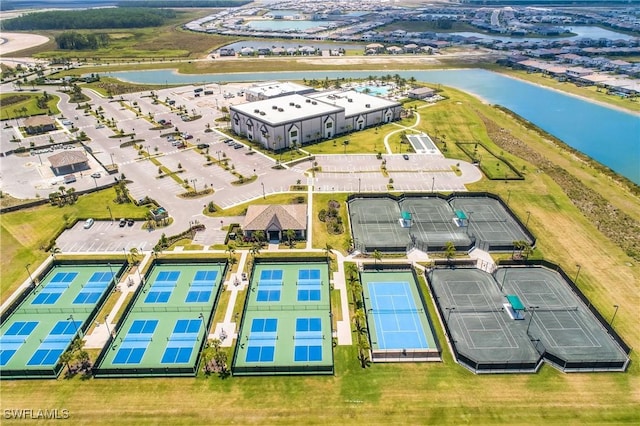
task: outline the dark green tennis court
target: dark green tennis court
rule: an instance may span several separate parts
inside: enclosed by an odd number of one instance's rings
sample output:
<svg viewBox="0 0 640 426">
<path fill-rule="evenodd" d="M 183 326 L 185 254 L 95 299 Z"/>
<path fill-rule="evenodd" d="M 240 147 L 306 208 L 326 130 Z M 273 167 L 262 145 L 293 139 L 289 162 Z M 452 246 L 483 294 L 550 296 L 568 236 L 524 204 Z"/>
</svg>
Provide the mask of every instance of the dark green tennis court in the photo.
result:
<svg viewBox="0 0 640 426">
<path fill-rule="evenodd" d="M 233 375 L 282 374 L 333 374 L 332 328 L 331 324 L 329 276 L 327 262 L 257 262 L 254 267 L 233 362 Z"/>
<path fill-rule="evenodd" d="M 83 332 L 92 321 L 99 308 L 113 288 L 123 268 L 122 264 L 94 263 L 88 264 L 77 263 L 73 264 L 55 264 L 41 278 L 39 284 L 32 289 L 0 326 L 0 373 L 3 378 L 56 378 L 63 366 L 59 361 L 61 355 L 69 346 L 74 338 L 83 336 Z"/>
<path fill-rule="evenodd" d="M 499 199 L 488 194 L 457 194 L 447 197 L 432 194 L 423 196 L 409 194 L 398 197 L 390 196 L 359 195 L 349 198 L 349 215 L 355 249 L 365 252 L 377 250 L 389 252 L 403 252 L 415 247 L 423 251 L 442 251 L 446 243 L 452 242 L 458 250 L 469 250 L 476 245 L 486 250 L 512 250 L 514 241 L 526 241 L 534 245 L 534 239 Z"/>
<path fill-rule="evenodd" d="M 197 370 L 197 361 L 203 345 L 208 338 L 209 326 L 226 269 L 226 263 L 155 263 L 118 326 L 116 335 L 103 350 L 98 360 L 95 377 L 115 376 L 122 377 L 133 377 L 147 375 L 172 376 L 195 375 Z"/>
<path fill-rule="evenodd" d="M 571 290 L 558 272 L 541 267 L 504 267 L 498 269 L 494 275 L 472 268 L 436 268 L 427 275 L 442 319 L 445 323 L 459 362 L 475 372 L 535 372 L 543 359 L 564 371 L 620 371 L 626 368 L 628 357 L 607 333 L 603 326 Z"/>
</svg>

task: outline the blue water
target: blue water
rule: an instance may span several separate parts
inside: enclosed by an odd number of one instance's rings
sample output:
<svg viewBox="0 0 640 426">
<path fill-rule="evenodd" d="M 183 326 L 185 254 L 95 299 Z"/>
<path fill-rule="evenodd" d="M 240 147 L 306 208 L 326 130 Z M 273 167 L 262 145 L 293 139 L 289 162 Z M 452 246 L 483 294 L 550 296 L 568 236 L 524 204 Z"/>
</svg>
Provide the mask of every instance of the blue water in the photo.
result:
<svg viewBox="0 0 640 426">
<path fill-rule="evenodd" d="M 413 77 L 419 81 L 447 85 L 473 94 L 492 104 L 502 105 L 563 141 L 568 145 L 589 156 L 636 183 L 640 185 L 640 115 L 621 111 L 552 90 L 483 70 L 444 70 L 440 71 L 385 71 L 377 74 L 397 74 L 405 78 Z M 131 82 L 149 84 L 176 83 L 187 84 L 213 82 L 235 82 L 248 81 L 322 79 L 349 78 L 365 78 L 376 75 L 375 71 L 352 72 L 346 71 L 327 72 L 323 71 L 220 74 L 196 75 L 182 75 L 170 70 L 132 71 L 111 73 L 107 75 Z"/>
<path fill-rule="evenodd" d="M 505 42 L 520 42 L 529 41 L 534 42 L 568 40 L 577 40 L 583 38 L 588 38 L 596 40 L 603 38 L 614 40 L 622 39 L 623 40 L 631 40 L 638 37 L 621 33 L 595 26 L 561 26 L 559 27 L 568 30 L 577 35 L 558 37 L 518 37 L 494 34 L 489 34 L 477 32 L 459 32 L 449 33 L 466 37 L 474 36 L 483 39 L 488 39 L 499 40 Z"/>
<path fill-rule="evenodd" d="M 378 96 L 386 96 L 388 93 L 390 88 L 388 86 L 384 86 L 366 85 L 368 86 L 356 87 L 355 90 L 359 92 L 363 92 L 368 91 L 368 94 Z"/>
</svg>

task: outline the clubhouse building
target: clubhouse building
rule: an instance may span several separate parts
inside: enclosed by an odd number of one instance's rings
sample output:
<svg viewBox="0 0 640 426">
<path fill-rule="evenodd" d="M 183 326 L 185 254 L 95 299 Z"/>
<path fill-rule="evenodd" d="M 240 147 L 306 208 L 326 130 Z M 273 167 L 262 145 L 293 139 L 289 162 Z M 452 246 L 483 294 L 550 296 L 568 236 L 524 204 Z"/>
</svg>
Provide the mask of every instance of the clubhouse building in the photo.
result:
<svg viewBox="0 0 640 426">
<path fill-rule="evenodd" d="M 400 103 L 351 90 L 343 91 L 342 90 L 305 93 L 298 92 L 256 101 L 230 107 L 231 123 L 233 131 L 238 135 L 261 144 L 266 148 L 277 150 L 312 143 L 320 140 L 333 138 L 340 135 L 394 121 L 400 119 L 401 107 Z"/>
</svg>

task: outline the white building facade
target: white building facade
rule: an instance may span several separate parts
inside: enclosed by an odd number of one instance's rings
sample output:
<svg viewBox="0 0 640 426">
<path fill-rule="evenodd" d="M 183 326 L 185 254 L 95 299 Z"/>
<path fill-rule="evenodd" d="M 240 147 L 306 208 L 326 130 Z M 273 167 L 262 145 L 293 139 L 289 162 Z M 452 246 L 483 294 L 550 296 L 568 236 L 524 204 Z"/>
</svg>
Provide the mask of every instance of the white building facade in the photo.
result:
<svg viewBox="0 0 640 426">
<path fill-rule="evenodd" d="M 350 90 L 346 91 L 318 92 L 306 94 L 295 94 L 257 101 L 230 107 L 231 126 L 235 133 L 267 148 L 277 150 L 299 146 L 331 138 L 354 131 L 395 121 L 400 118 L 401 105 L 396 102 Z"/>
</svg>

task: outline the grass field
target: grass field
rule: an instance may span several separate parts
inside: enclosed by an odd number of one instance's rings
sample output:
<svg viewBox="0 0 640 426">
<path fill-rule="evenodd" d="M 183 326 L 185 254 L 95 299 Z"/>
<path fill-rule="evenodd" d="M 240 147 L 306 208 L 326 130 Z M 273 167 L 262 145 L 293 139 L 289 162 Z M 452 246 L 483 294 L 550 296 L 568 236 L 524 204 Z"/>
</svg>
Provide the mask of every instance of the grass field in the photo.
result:
<svg viewBox="0 0 640 426">
<path fill-rule="evenodd" d="M 490 424 L 500 423 L 537 424 L 637 424 L 640 420 L 640 357 L 633 351 L 631 365 L 626 373 L 563 374 L 546 365 L 535 375 L 474 375 L 455 363 L 446 346 L 438 319 L 434 321 L 438 338 L 443 346 L 443 363 L 373 365 L 366 369 L 360 368 L 355 345 L 335 348 L 336 375 L 328 377 L 249 377 L 222 379 L 201 375 L 192 379 L 74 379 L 51 381 L 2 381 L 2 408 L 67 408 L 76 424 L 144 423 L 198 424 L 202 423 L 281 424 L 382 424 Z M 586 186 L 635 219 L 640 220 L 640 200 L 621 185 L 596 171 L 583 161 L 511 119 L 502 112 L 458 91 L 446 89 L 449 100 L 419 110 L 422 118 L 418 129 L 441 137 L 438 147 L 454 158 L 466 158 L 453 141 L 481 140 L 492 152 L 505 156 L 518 170 L 525 168 L 526 181 L 495 182 L 484 180 L 469 186 L 470 190 L 489 191 L 510 199 L 510 206 L 521 219 L 531 212 L 529 226 L 538 239 L 538 250 L 546 259 L 560 264 L 571 277 L 581 264 L 579 286 L 606 318 L 611 318 L 615 305 L 620 306 L 614 326 L 630 346 L 640 348 L 637 308 L 640 304 L 640 269 L 637 263 L 602 234 L 572 203 L 562 187 L 544 173 L 536 173 L 532 165 L 504 151 L 492 141 L 478 113 L 498 123 L 533 149 L 580 179 Z M 52 229 L 60 228 L 63 209 L 44 207 L 2 216 L 2 297 L 26 276 L 24 263 L 41 261 L 45 254 L 37 251 L 38 243 L 49 240 Z M 345 249 L 348 234 L 328 235 L 314 216 L 313 231 L 314 247 Z M 85 202 L 82 196 L 72 213 L 79 217 L 107 213 L 103 206 L 113 194 Z M 314 194 L 314 212 L 326 207 L 330 198 L 341 202 L 341 214 L 346 225 L 345 195 Z M 266 198 L 268 202 L 286 203 L 295 195 L 283 194 Z M 226 211 L 222 214 L 241 214 L 245 205 Z M 135 216 L 135 212 L 116 212 L 114 204 L 114 216 Z M 429 314 L 436 319 L 434 307 L 427 296 Z M 337 146 L 334 152 L 342 153 L 343 147 Z"/>
<path fill-rule="evenodd" d="M 57 106 L 60 101 L 58 96 L 49 94 L 51 98 L 46 102 L 47 108 L 43 109 L 38 106 L 37 99 L 42 97 L 42 93 L 30 93 L 26 91 L 20 91 L 22 92 L 4 93 L 0 94 L 0 104 L 2 112 L 0 115 L 0 119 L 4 120 L 19 117 L 26 117 L 44 114 L 59 114 L 60 112 Z"/>
</svg>

